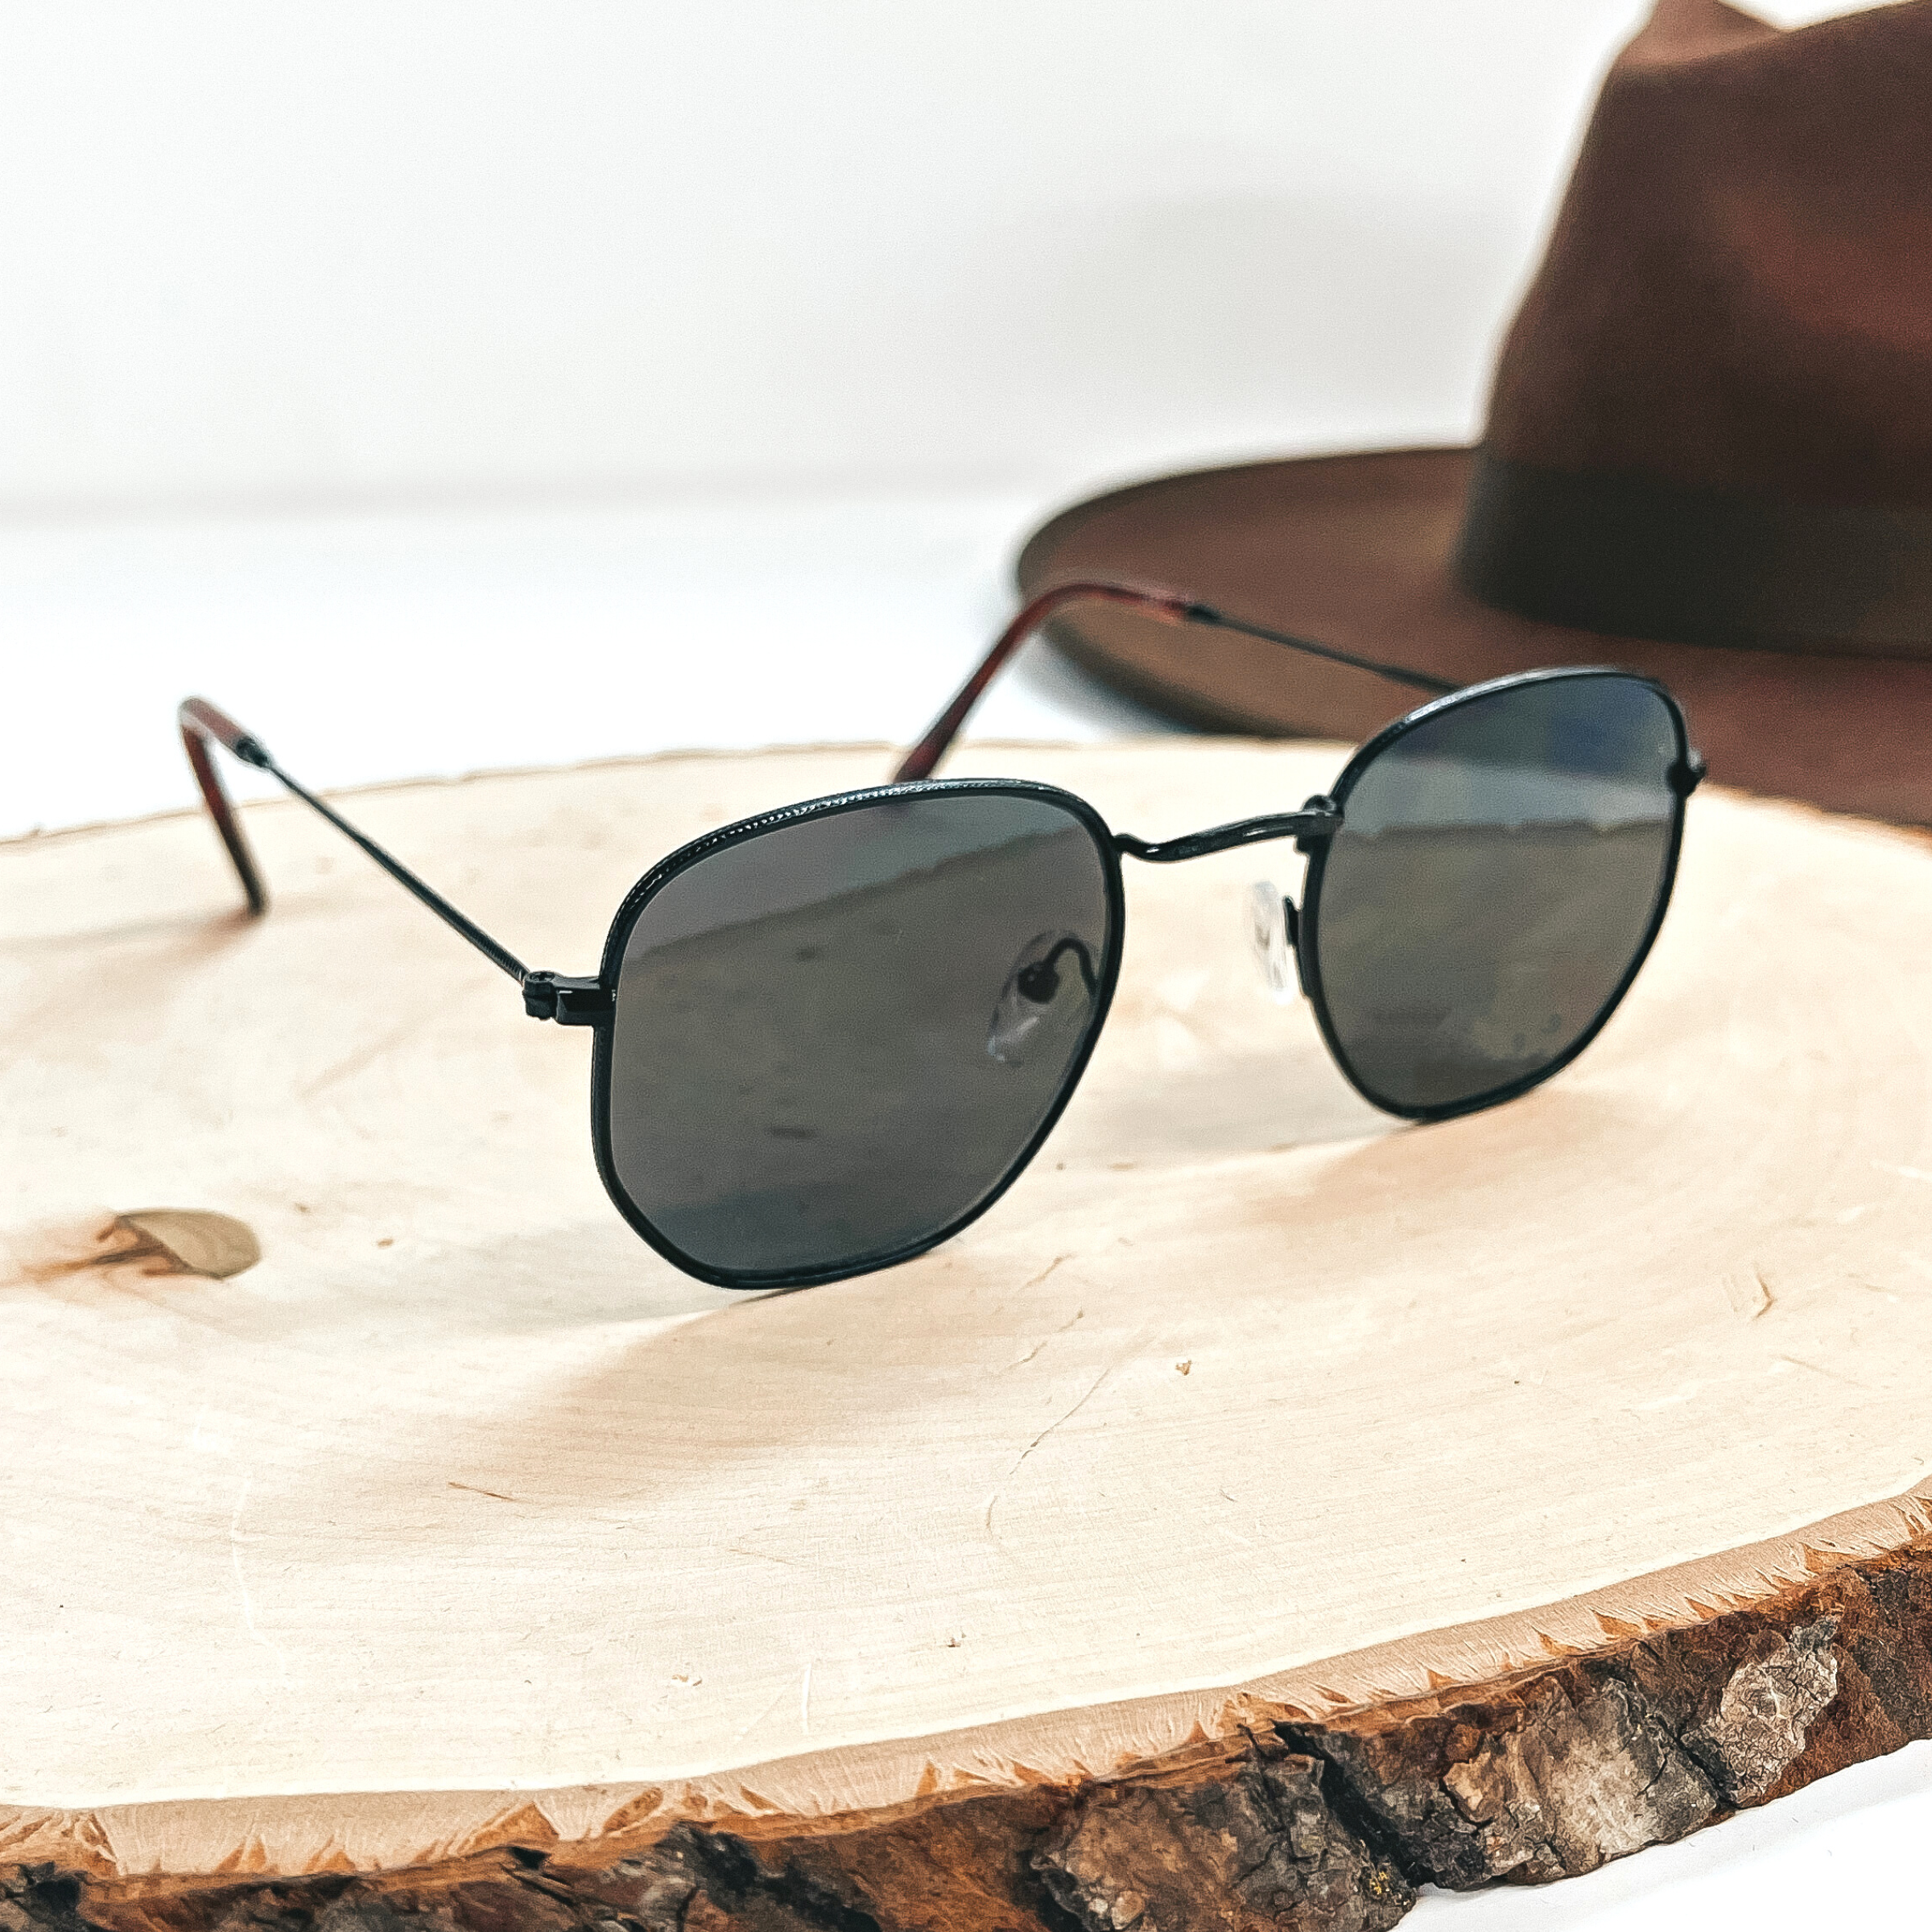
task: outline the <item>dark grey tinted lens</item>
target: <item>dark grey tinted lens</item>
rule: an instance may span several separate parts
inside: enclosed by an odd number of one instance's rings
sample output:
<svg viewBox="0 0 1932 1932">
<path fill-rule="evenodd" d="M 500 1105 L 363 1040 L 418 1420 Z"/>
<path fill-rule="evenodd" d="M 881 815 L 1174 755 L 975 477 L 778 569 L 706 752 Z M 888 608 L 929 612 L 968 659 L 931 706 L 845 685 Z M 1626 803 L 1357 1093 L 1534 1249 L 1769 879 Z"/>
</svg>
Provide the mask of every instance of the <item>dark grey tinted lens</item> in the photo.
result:
<svg viewBox="0 0 1932 1932">
<path fill-rule="evenodd" d="M 1331 1026 L 1349 1071 L 1371 1096 L 1402 1110 L 1461 1105 L 1535 1075 L 1560 1061 L 1607 1010 L 1646 941 L 1665 886 L 1678 802 L 1667 776 L 1679 755 L 1673 712 L 1657 691 L 1634 679 L 1595 675 L 1524 684 L 1472 700 L 1415 727 L 1373 761 L 1344 801 L 1344 824 L 1327 855 L 1311 928 Z"/>
<path fill-rule="evenodd" d="M 617 1178 L 633 1203 L 672 1244 L 706 1268 L 735 1275 L 806 1274 L 854 1268 L 927 1241 L 966 1216 L 1003 1181 L 1053 1109 L 1091 1034 L 1110 935 L 1107 865 L 1084 824 L 1052 801 L 1007 795 L 960 793 L 886 800 L 773 829 L 710 854 L 672 878 L 647 902 L 627 939 L 617 991 L 610 1080 L 609 1144 Z"/>
</svg>

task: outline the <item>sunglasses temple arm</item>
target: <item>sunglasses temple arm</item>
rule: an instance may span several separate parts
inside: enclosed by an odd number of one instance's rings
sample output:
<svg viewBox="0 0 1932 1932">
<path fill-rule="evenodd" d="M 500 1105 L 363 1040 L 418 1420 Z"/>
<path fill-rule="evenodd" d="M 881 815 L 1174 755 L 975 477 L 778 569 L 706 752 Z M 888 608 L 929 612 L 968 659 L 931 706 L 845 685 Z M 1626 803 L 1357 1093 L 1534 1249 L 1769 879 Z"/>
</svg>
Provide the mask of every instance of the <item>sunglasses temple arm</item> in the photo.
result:
<svg viewBox="0 0 1932 1932">
<path fill-rule="evenodd" d="M 318 796 L 308 791 L 277 765 L 264 745 L 209 702 L 192 697 L 182 703 L 178 715 L 184 745 L 205 803 L 237 871 L 253 916 L 265 913 L 269 902 L 260 871 L 213 758 L 211 745 L 219 743 L 240 762 L 268 773 L 349 839 L 394 879 L 520 985 L 532 976 L 516 956 Z"/>
<path fill-rule="evenodd" d="M 1158 621 L 1223 629 L 1368 673 L 1431 695 L 1447 695 L 1461 687 L 1456 683 L 1397 665 L 1352 654 L 1228 616 L 1208 605 L 1174 592 L 1099 581 L 1075 581 L 1053 587 L 1027 602 L 1004 630 L 960 689 L 892 775 L 894 783 L 925 778 L 936 768 L 989 684 L 1024 641 L 1066 604 L 1100 601 L 1125 605 Z"/>
</svg>

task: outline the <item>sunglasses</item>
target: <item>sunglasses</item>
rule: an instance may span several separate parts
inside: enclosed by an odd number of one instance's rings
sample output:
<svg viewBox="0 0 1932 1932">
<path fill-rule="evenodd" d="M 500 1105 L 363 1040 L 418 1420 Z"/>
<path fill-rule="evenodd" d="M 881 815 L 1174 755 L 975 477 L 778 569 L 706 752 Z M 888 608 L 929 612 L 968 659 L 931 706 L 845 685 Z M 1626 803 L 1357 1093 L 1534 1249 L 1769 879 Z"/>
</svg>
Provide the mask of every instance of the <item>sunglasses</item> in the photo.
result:
<svg viewBox="0 0 1932 1932">
<path fill-rule="evenodd" d="M 1542 670 L 1463 687 L 1250 624 L 1180 596 L 1108 583 L 1051 588 L 1022 609 L 888 784 L 783 807 L 708 833 L 658 863 L 618 906 L 595 977 L 533 970 L 276 763 L 262 742 L 201 699 L 180 706 L 182 737 L 204 799 L 256 915 L 268 905 L 258 870 L 210 754 L 213 744 L 278 778 L 520 985 L 530 1017 L 595 1029 L 592 1123 L 598 1171 L 617 1211 L 660 1255 L 703 1281 L 741 1290 L 806 1286 L 890 1267 L 930 1251 L 981 1216 L 1028 1166 L 1075 1092 L 1108 1016 L 1124 949 L 1123 858 L 1164 865 L 1264 842 L 1290 840 L 1307 861 L 1299 906 L 1269 886 L 1250 895 L 1253 944 L 1278 997 L 1306 996 L 1335 1062 L 1368 1102 L 1396 1116 L 1432 1121 L 1500 1104 L 1545 1081 L 1583 1051 L 1613 1013 L 1657 937 L 1671 894 L 1686 799 L 1704 774 L 1671 694 L 1652 680 L 1608 667 Z M 1034 782 L 929 778 L 993 676 L 1028 635 L 1075 601 L 1110 602 L 1165 622 L 1230 630 L 1435 694 L 1356 750 L 1331 792 L 1285 811 L 1158 841 L 1113 831 L 1080 797 Z"/>
</svg>

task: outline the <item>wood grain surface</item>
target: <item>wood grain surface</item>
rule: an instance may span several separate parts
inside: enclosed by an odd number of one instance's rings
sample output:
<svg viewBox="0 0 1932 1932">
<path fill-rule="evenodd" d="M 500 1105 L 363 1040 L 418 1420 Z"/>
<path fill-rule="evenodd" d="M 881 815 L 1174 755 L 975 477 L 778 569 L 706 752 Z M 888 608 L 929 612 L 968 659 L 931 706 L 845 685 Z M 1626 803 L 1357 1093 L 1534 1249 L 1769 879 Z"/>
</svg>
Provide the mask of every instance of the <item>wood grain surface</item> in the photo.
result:
<svg viewBox="0 0 1932 1932">
<path fill-rule="evenodd" d="M 1918 836 L 1715 793 L 1694 800 L 1678 900 L 1653 961 L 1605 1036 L 1550 1087 L 1484 1117 L 1412 1129 L 1372 1113 L 1329 1067 L 1305 1009 L 1270 1003 L 1243 934 L 1249 881 L 1298 881 L 1285 848 L 1130 874 L 1127 959 L 1113 1021 L 1080 1095 L 1030 1174 L 964 1237 L 908 1268 L 787 1296 L 737 1297 L 676 1275 L 617 1220 L 589 1163 L 585 1036 L 526 1021 L 513 989 L 299 807 L 248 808 L 277 905 L 247 923 L 208 828 L 186 815 L 0 847 L 0 969 L 9 1018 L 0 1173 L 6 1352 L 0 1925 L 55 1927 L 456 1925 L 1046 1932 L 1393 1924 L 1419 1885 L 1554 1879 L 1686 1831 L 1932 1730 L 1932 861 Z M 876 778 L 886 755 L 866 749 L 654 761 L 365 792 L 353 811 L 529 958 L 586 971 L 622 890 L 679 841 L 750 811 Z M 1076 750 L 972 746 L 957 769 L 1051 778 L 1147 837 L 1299 803 L 1339 762 L 1323 748 L 1176 741 Z M 260 1242 L 260 1263 L 217 1280 L 148 1234 L 158 1208 L 233 1216 Z"/>
</svg>

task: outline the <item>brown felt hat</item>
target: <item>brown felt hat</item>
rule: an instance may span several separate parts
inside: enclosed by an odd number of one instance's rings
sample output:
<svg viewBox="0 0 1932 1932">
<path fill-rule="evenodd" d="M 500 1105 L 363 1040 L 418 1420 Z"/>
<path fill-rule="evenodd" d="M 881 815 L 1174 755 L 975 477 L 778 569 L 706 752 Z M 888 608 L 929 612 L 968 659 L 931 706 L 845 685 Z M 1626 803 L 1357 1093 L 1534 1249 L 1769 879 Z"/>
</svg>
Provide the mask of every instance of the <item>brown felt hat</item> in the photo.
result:
<svg viewBox="0 0 1932 1932">
<path fill-rule="evenodd" d="M 1485 440 L 1478 448 L 1403 450 L 1249 464 L 1170 477 L 1112 492 L 1063 511 L 1030 539 L 1018 568 L 1024 591 L 1094 576 L 1166 584 L 1236 613 L 1344 649 L 1469 681 L 1542 665 L 1614 662 L 1661 677 L 1682 699 L 1715 777 L 1736 786 L 1915 822 L 1932 822 L 1932 0 L 1915 0 L 1785 32 L 1715 0 L 1662 0 L 1607 76 L 1546 254 L 1501 352 Z M 1054 642 L 1108 682 L 1191 722 L 1246 731 L 1362 737 L 1411 701 L 1383 682 L 1220 631 L 1171 627 L 1104 606 L 1055 620 Z"/>
</svg>

